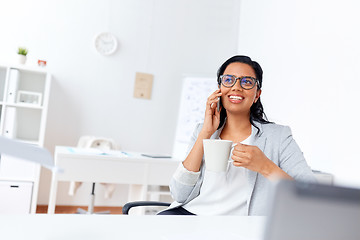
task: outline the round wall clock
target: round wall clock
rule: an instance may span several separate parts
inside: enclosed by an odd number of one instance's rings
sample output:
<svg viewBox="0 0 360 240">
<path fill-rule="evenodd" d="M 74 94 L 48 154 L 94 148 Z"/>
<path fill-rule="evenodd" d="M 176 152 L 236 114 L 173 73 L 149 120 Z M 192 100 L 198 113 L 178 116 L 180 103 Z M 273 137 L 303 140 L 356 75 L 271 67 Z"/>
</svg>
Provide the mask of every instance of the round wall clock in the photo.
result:
<svg viewBox="0 0 360 240">
<path fill-rule="evenodd" d="M 96 35 L 94 43 L 96 51 L 103 55 L 110 55 L 114 53 L 117 49 L 118 44 L 117 41 L 116 37 L 112 34 L 107 32 L 106 32 Z"/>
</svg>

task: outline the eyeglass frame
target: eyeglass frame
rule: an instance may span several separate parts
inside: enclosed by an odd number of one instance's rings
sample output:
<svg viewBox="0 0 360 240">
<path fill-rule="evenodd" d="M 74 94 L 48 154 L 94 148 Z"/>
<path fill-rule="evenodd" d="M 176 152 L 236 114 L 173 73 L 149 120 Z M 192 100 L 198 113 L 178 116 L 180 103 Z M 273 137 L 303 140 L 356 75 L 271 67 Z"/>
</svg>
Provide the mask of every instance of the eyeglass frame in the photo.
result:
<svg viewBox="0 0 360 240">
<path fill-rule="evenodd" d="M 219 86 L 220 84 L 224 86 L 225 87 L 230 88 L 234 86 L 236 84 L 237 80 L 240 80 L 240 84 L 241 88 L 246 89 L 244 90 L 249 90 L 253 89 L 256 85 L 257 84 L 259 84 L 259 80 L 253 77 L 249 76 L 236 77 L 236 76 L 228 74 L 224 74 L 226 75 L 221 75 L 219 78 L 218 82 Z M 244 78 L 249 78 L 255 81 L 255 84 L 250 88 L 244 88 L 241 83 L 241 80 Z M 225 76 L 231 76 L 235 78 L 235 80 L 233 84 L 234 85 L 229 86 L 225 86 L 222 81 L 222 78 Z"/>
</svg>

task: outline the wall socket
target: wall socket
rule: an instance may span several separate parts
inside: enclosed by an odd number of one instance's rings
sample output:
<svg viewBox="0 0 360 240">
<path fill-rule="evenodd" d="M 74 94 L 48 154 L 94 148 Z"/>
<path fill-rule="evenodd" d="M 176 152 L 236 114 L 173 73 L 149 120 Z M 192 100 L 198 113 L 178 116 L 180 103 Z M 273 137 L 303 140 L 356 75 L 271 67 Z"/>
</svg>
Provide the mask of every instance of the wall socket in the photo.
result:
<svg viewBox="0 0 360 240">
<path fill-rule="evenodd" d="M 151 74 L 137 72 L 136 75 L 135 80 L 134 93 L 134 97 L 137 98 L 147 99 L 151 99 L 152 88 L 153 84 L 153 80 L 154 76 Z"/>
</svg>

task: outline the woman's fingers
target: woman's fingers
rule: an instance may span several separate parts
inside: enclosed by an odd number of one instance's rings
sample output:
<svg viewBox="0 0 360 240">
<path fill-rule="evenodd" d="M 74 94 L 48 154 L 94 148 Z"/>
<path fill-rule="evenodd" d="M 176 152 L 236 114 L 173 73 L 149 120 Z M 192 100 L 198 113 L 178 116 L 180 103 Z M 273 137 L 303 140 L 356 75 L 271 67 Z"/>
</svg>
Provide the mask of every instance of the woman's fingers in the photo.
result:
<svg viewBox="0 0 360 240">
<path fill-rule="evenodd" d="M 214 100 L 221 96 L 222 94 L 220 91 L 220 89 L 218 89 L 210 95 L 207 100 L 210 101 Z"/>
<path fill-rule="evenodd" d="M 207 102 L 207 106 L 205 107 L 212 109 L 218 108 L 217 107 L 217 102 L 219 101 L 219 97 L 223 94 L 220 92 L 219 93 L 220 89 L 219 89 L 214 92 L 214 93 L 209 96 Z"/>
<path fill-rule="evenodd" d="M 207 101 L 207 106 L 212 107 L 214 103 L 216 103 L 220 100 L 219 97 L 217 97 L 213 99 Z"/>
<path fill-rule="evenodd" d="M 208 102 L 209 106 L 211 109 L 215 109 L 217 107 L 217 103 L 219 100 L 217 97 L 216 99 L 209 101 Z"/>
<path fill-rule="evenodd" d="M 219 122 L 220 116 L 219 112 L 215 109 L 217 109 L 217 102 L 219 101 L 219 97 L 223 94 L 220 91 L 220 89 L 218 89 L 212 93 L 208 98 L 206 104 L 205 115 L 204 124 L 203 128 L 206 128 L 208 131 L 213 132 L 215 131 L 218 126 Z"/>
<path fill-rule="evenodd" d="M 234 162 L 241 162 L 248 161 L 249 157 L 248 153 L 244 152 L 236 152 L 235 154 L 233 150 L 232 160 L 233 158 Z"/>
<path fill-rule="evenodd" d="M 271 160 L 267 158 L 265 154 L 256 146 L 241 144 L 239 144 L 234 148 L 232 158 L 234 161 L 234 166 L 244 167 L 250 170 L 261 173 L 268 162 L 271 162 Z"/>
<path fill-rule="evenodd" d="M 240 165 L 238 164 L 244 165 L 249 164 L 251 161 L 251 156 L 252 158 L 251 152 L 252 152 L 250 148 L 251 148 L 251 146 L 242 144 L 240 143 L 235 146 L 233 151 L 232 154 L 232 158 L 238 167 Z"/>
</svg>

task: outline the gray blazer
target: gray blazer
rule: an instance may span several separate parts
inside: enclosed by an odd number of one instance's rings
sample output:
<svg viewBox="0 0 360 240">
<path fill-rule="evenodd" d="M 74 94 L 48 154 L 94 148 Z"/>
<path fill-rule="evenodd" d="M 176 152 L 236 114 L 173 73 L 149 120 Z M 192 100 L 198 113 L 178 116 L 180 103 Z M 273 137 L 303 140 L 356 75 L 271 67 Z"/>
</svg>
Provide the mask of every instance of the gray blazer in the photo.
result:
<svg viewBox="0 0 360 240">
<path fill-rule="evenodd" d="M 263 124 L 256 122 L 255 123 L 259 130 L 254 139 L 253 145 L 257 146 L 266 156 L 288 174 L 296 180 L 316 182 L 315 177 L 307 164 L 302 152 L 293 138 L 289 127 L 275 124 Z M 179 173 L 179 168 L 172 178 L 170 185 L 170 189 L 172 196 L 175 200 L 168 209 L 171 209 L 176 207 L 185 205 L 199 195 L 204 175 L 204 165 L 203 163 L 198 176 L 191 172 L 185 173 Z M 248 182 L 247 211 L 248 215 L 266 215 L 268 211 L 267 207 L 269 186 L 270 181 L 256 172 L 246 169 L 246 173 Z M 189 148 L 189 152 L 193 146 L 202 127 L 202 124 L 198 124 L 193 134 Z M 223 128 L 221 128 L 212 135 L 210 139 L 218 139 Z M 197 182 L 194 184 L 189 184 L 189 182 Z"/>
</svg>

